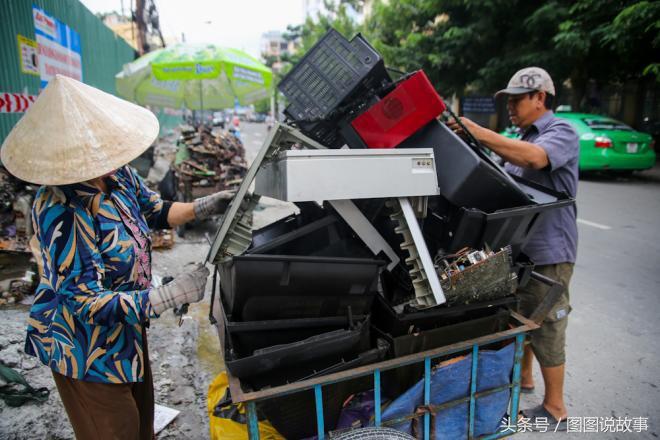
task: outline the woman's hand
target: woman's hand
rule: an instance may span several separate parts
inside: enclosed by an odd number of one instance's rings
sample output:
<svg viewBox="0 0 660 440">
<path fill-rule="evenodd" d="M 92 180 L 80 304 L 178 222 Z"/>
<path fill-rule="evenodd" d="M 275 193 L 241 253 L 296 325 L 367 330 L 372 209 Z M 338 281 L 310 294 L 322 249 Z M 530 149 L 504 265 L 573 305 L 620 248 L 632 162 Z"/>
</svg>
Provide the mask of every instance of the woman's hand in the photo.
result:
<svg viewBox="0 0 660 440">
<path fill-rule="evenodd" d="M 209 271 L 204 265 L 200 264 L 193 270 L 180 275 L 167 284 L 151 290 L 149 293 L 149 300 L 152 306 L 153 311 L 159 315 L 167 309 L 180 306 L 179 305 L 197 302 L 203 299 Z"/>
<path fill-rule="evenodd" d="M 193 207 L 195 219 L 199 220 L 203 220 L 215 215 L 221 214 L 225 212 L 231 200 L 235 196 L 235 191 L 227 191 L 221 191 L 198 199 L 193 202 Z"/>
<path fill-rule="evenodd" d="M 204 220 L 214 215 L 221 214 L 225 212 L 231 200 L 235 194 L 235 191 L 222 191 L 200 198 L 191 203 L 173 202 L 168 212 L 167 221 L 170 227 L 175 227 L 189 222 L 193 220 Z"/>
</svg>

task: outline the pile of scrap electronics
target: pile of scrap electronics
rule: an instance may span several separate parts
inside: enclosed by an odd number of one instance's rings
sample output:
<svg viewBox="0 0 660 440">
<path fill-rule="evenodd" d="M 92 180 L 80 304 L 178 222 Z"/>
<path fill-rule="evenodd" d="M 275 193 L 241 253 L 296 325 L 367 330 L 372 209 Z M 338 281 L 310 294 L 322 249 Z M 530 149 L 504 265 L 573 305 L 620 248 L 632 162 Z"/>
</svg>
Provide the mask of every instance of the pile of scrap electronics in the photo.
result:
<svg viewBox="0 0 660 440">
<path fill-rule="evenodd" d="M 4 168 L 0 166 L 0 305 L 11 304 L 22 300 L 24 296 L 33 294 L 38 282 L 37 267 L 31 253 L 29 241 L 33 234 L 31 218 L 31 210 L 36 188 L 11 176 Z"/>
<path fill-rule="evenodd" d="M 247 171 L 247 163 L 245 159 L 245 150 L 240 140 L 232 134 L 218 127 L 213 127 L 205 124 L 201 124 L 196 127 L 187 125 L 181 127 L 181 135 L 178 141 L 178 149 L 174 164 L 174 169 L 178 183 L 178 189 L 183 201 L 189 201 L 223 190 L 230 190 L 238 188 Z"/>
<path fill-rule="evenodd" d="M 516 302 L 515 289 L 529 278 L 533 265 L 520 251 L 543 213 L 575 203 L 566 195 L 508 174 L 478 146 L 463 140 L 437 120 L 447 109 L 422 70 L 392 80 L 379 54 L 359 35 L 349 41 L 331 29 L 282 80 L 278 88 L 290 102 L 285 111 L 289 121 L 271 130 L 223 218 L 207 259 L 217 268 L 220 305 L 218 327 L 227 370 L 248 391 L 262 390 L 454 343 L 505 330 Z M 259 410 L 287 439 L 305 438 L 316 434 L 314 394 L 313 390 L 256 402 Z M 374 386 L 371 377 L 348 380 L 323 387 L 324 426 L 332 430 L 346 397 Z M 261 196 L 294 203 L 298 212 L 259 229 L 252 229 L 253 214 Z M 382 374 L 382 389 L 394 398 L 422 377 L 422 367 L 413 366 Z"/>
</svg>

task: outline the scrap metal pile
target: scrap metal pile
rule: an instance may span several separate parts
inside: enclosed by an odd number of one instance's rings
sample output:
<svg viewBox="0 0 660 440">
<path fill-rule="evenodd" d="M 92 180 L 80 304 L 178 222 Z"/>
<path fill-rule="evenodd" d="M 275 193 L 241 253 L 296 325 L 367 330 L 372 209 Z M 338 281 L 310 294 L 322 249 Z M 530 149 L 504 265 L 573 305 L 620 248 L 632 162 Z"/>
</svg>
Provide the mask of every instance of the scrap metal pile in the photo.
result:
<svg viewBox="0 0 660 440">
<path fill-rule="evenodd" d="M 226 366 L 245 390 L 260 390 L 427 350 L 507 329 L 517 285 L 526 281 L 532 266 L 520 250 L 545 211 L 572 205 L 570 197 L 507 174 L 476 145 L 464 141 L 436 119 L 447 109 L 421 70 L 392 81 L 379 54 L 359 35 L 349 42 L 332 29 L 302 59 L 278 86 L 288 100 L 288 125 L 276 125 L 253 162 L 220 225 L 207 260 L 216 265 L 219 284 L 214 282 L 214 292 L 219 289 L 219 327 Z M 257 402 L 260 410 L 286 439 L 306 438 L 316 434 L 314 392 L 307 391 Z M 351 394 L 374 387 L 370 378 L 358 378 L 323 387 L 324 427 L 333 429 L 343 402 Z M 298 212 L 259 229 L 253 229 L 253 215 L 262 195 L 293 203 Z M 386 396 L 395 397 L 420 379 L 423 367 L 412 366 L 382 373 L 382 387 Z"/>
<path fill-rule="evenodd" d="M 240 184 L 247 170 L 247 164 L 245 158 L 245 150 L 240 140 L 231 133 L 205 125 L 200 125 L 199 127 L 185 126 L 181 127 L 181 137 L 179 141 L 179 151 L 176 158 L 174 167 L 184 191 L 193 198 L 222 190 L 229 190 L 236 189 Z"/>
<path fill-rule="evenodd" d="M 36 188 L 11 176 L 4 168 L 0 166 L 0 305 L 9 304 L 20 301 L 23 297 L 33 293 L 38 281 L 37 269 L 30 250 L 29 240 L 33 233 L 31 219 L 31 208 Z"/>
</svg>

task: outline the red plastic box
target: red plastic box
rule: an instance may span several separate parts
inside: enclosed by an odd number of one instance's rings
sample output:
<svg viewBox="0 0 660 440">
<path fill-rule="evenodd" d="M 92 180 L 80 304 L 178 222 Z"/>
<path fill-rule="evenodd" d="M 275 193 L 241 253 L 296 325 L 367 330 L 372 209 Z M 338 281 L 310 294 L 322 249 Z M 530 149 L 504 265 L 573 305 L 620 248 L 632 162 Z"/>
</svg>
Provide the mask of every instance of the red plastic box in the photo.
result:
<svg viewBox="0 0 660 440">
<path fill-rule="evenodd" d="M 446 108 L 444 103 L 433 87 L 425 73 L 420 70 L 404 81 L 397 85 L 395 89 L 351 122 L 352 126 L 369 148 L 393 148 L 409 137 L 422 127 L 442 113 Z"/>
</svg>

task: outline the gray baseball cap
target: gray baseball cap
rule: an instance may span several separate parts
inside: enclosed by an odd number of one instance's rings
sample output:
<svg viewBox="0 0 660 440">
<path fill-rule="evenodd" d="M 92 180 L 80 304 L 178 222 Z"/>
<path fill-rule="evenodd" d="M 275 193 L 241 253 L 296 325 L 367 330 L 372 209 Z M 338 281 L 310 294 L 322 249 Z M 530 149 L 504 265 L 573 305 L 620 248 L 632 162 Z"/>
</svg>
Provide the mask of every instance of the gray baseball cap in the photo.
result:
<svg viewBox="0 0 660 440">
<path fill-rule="evenodd" d="M 495 97 L 505 94 L 512 95 L 522 94 L 537 91 L 543 91 L 551 95 L 555 96 L 555 88 L 552 80 L 549 74 L 544 69 L 537 67 L 527 67 L 515 73 L 510 80 L 506 88 L 499 91 L 495 94 Z"/>
</svg>

